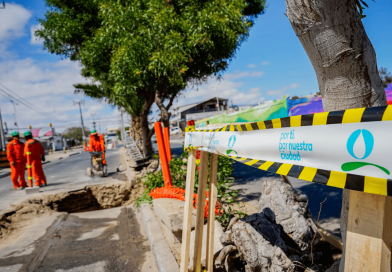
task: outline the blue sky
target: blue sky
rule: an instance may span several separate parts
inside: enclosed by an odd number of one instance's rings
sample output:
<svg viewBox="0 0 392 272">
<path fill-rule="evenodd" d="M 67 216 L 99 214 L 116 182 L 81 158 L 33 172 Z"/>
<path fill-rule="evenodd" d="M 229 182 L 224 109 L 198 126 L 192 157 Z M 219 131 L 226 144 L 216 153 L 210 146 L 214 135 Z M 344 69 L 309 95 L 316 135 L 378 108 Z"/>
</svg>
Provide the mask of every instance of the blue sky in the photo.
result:
<svg viewBox="0 0 392 272">
<path fill-rule="evenodd" d="M 27 100 L 48 114 L 40 114 L 22 105 L 17 105 L 17 119 L 20 127 L 26 127 L 30 124 L 34 127 L 46 126 L 51 121 L 59 130 L 72 125 L 79 125 L 79 109 L 73 105 L 73 100 L 85 99 L 86 105 L 83 109 L 86 126 L 91 127 L 93 113 L 101 122 L 101 129 L 108 127 L 117 126 L 117 111 L 110 107 L 79 95 L 74 95 L 72 84 L 85 81 L 80 75 L 80 66 L 67 60 L 42 50 L 42 42 L 32 39 L 32 32 L 38 24 L 37 18 L 43 18 L 46 8 L 43 0 L 6 2 L 6 10 L 0 10 L 0 83 Z M 240 48 L 220 82 L 212 79 L 198 87 L 187 89 L 174 105 L 176 106 L 192 103 L 215 96 L 231 99 L 234 104 L 252 104 L 279 98 L 286 94 L 292 95 L 306 95 L 319 91 L 315 74 L 308 58 L 284 13 L 286 9 L 284 0 L 269 0 L 265 14 L 257 19 L 248 39 Z M 368 0 L 369 9 L 364 10 L 367 17 L 362 21 L 377 53 L 378 66 L 392 70 L 392 58 L 390 37 L 392 22 L 392 0 L 377 0 L 373 2 Z M 12 102 L 0 95 L 0 105 L 3 119 L 12 130 L 13 116 Z"/>
</svg>

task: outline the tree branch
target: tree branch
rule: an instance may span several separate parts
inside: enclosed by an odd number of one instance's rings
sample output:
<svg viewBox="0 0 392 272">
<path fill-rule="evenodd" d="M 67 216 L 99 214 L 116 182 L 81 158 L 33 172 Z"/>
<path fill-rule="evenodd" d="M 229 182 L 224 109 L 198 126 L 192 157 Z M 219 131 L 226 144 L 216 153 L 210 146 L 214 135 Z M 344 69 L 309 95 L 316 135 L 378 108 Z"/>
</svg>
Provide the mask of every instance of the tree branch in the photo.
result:
<svg viewBox="0 0 392 272">
<path fill-rule="evenodd" d="M 167 106 L 166 105 L 166 110 L 169 110 L 172 105 L 175 98 L 178 94 L 179 93 L 175 94 L 172 94 L 169 100 L 169 102 Z"/>
</svg>

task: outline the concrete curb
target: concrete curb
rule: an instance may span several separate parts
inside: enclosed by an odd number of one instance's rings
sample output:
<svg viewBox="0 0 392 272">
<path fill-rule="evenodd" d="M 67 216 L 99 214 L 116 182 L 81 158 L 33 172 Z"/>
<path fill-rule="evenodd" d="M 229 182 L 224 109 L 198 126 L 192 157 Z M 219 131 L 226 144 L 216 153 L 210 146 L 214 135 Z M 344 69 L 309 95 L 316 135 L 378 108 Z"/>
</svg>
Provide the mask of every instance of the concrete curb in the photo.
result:
<svg viewBox="0 0 392 272">
<path fill-rule="evenodd" d="M 120 154 L 121 154 L 124 166 L 127 169 L 125 169 L 128 179 L 131 183 L 131 185 L 135 185 L 136 184 L 136 180 L 134 180 L 134 174 L 130 165 L 126 158 L 127 149 L 124 146 L 124 149 L 120 150 Z"/>
<path fill-rule="evenodd" d="M 11 175 L 11 172 L 7 172 L 9 173 L 5 173 L 0 175 L 0 179 Z"/>
<path fill-rule="evenodd" d="M 145 225 L 146 230 L 150 244 L 151 251 L 153 252 L 157 268 L 159 272 L 178 272 L 180 269 L 178 264 L 168 244 L 160 226 L 149 204 L 142 204 L 140 208 L 142 219 Z"/>
<path fill-rule="evenodd" d="M 70 157 L 76 155 L 81 154 L 81 152 L 78 152 L 76 153 L 71 154 L 67 157 Z"/>
</svg>

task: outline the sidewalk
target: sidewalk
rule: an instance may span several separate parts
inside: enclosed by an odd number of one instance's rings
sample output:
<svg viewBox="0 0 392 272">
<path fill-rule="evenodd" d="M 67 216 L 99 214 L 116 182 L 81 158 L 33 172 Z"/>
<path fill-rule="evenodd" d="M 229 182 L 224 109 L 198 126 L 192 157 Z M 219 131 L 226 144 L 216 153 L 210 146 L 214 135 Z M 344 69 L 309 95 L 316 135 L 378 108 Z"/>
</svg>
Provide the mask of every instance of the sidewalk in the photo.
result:
<svg viewBox="0 0 392 272">
<path fill-rule="evenodd" d="M 84 150 L 82 148 L 78 148 L 76 149 L 71 150 L 73 151 L 67 150 L 66 152 L 68 153 L 64 153 L 64 151 L 56 151 L 52 153 L 45 156 L 45 162 L 43 163 L 44 165 L 67 157 L 79 154 Z M 11 175 L 11 171 L 10 168 L 0 168 L 0 179 Z"/>
<path fill-rule="evenodd" d="M 75 272 L 79 271 L 94 272 L 109 272 L 124 271 L 147 272 L 158 272 L 148 241 L 147 234 L 142 221 L 141 214 L 136 209 L 134 205 L 110 209 L 70 214 L 56 212 L 48 216 L 36 216 L 26 224 L 24 228 L 17 229 L 0 244 L 0 271 L 62 271 Z"/>
</svg>

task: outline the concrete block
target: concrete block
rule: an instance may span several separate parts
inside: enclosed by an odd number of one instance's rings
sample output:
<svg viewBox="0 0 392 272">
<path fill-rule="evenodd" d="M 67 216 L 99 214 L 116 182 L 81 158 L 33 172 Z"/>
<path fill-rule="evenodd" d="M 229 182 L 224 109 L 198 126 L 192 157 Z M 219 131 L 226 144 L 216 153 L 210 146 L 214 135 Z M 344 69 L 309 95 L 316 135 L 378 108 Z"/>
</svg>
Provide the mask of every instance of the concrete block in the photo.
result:
<svg viewBox="0 0 392 272">
<path fill-rule="evenodd" d="M 39 187 L 37 188 L 29 188 L 31 189 L 26 188 L 25 191 L 26 195 L 30 194 L 39 193 L 40 191 L 39 192 Z"/>
<path fill-rule="evenodd" d="M 166 225 L 171 231 L 179 240 L 181 242 L 182 238 L 183 218 L 184 202 L 180 200 L 176 199 L 160 198 L 162 199 L 154 199 L 153 202 L 154 210 L 156 217 L 160 219 L 164 225 Z M 192 220 L 192 231 L 195 227 L 196 219 L 196 209 L 193 209 Z"/>
<path fill-rule="evenodd" d="M 179 240 L 168 227 L 164 224 L 163 224 L 161 220 L 159 220 L 160 225 L 166 239 L 169 243 L 170 244 L 181 244 Z"/>
<path fill-rule="evenodd" d="M 214 255 L 218 252 L 224 247 L 221 243 L 219 238 L 220 238 L 223 232 L 223 229 L 218 221 L 215 221 L 214 240 Z M 205 268 L 206 262 L 206 256 L 207 234 L 207 225 L 205 224 L 203 228 L 203 234 L 201 263 Z M 195 241 L 195 231 L 191 231 L 190 244 L 190 255 L 189 253 L 190 258 L 188 266 L 189 271 L 194 271 L 193 268 L 194 247 Z"/>
</svg>

